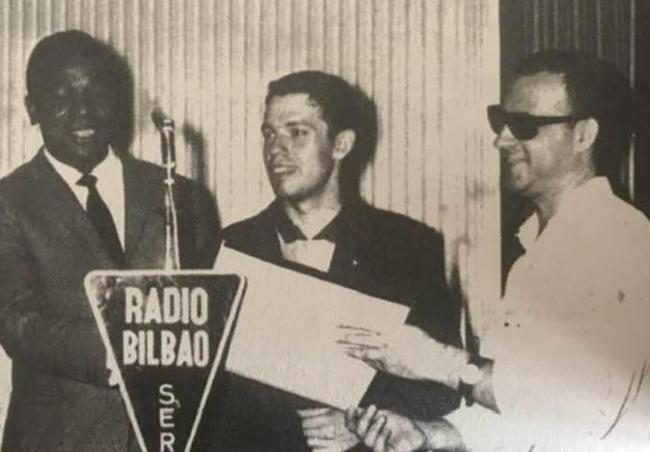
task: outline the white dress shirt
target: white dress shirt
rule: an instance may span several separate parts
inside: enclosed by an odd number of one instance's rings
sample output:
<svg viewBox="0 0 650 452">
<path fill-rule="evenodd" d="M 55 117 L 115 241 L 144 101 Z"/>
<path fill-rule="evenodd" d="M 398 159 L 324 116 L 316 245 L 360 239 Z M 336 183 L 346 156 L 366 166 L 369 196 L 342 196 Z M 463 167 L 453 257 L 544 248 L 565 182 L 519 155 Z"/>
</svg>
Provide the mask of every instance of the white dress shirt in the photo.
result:
<svg viewBox="0 0 650 452">
<path fill-rule="evenodd" d="M 278 231 L 278 237 L 282 254 L 285 259 L 294 262 L 317 269 L 323 272 L 328 272 L 335 249 L 335 243 L 330 240 L 324 239 L 316 239 L 315 237 L 333 221 L 341 210 L 326 210 L 311 224 L 311 231 L 305 231 L 299 228 L 305 237 L 305 239 L 299 239 L 287 243 Z"/>
<path fill-rule="evenodd" d="M 286 243 L 280 235 L 279 237 L 281 249 L 284 258 L 291 261 L 317 269 L 326 273 L 329 269 L 335 248 L 335 244 L 325 239 L 317 239 L 297 240 L 291 243 Z"/>
<path fill-rule="evenodd" d="M 497 324 L 482 339 L 482 354 L 495 360 L 493 388 L 501 414 L 497 415 L 477 405 L 460 409 L 448 417 L 459 429 L 471 450 L 486 451 L 537 451 L 631 451 L 650 450 L 650 378 L 648 374 L 650 335 L 650 224 L 643 214 L 614 196 L 606 179 L 598 176 L 565 195 L 557 211 L 540 235 L 538 219 L 534 213 L 522 226 L 518 235 L 526 253 L 516 261 L 508 276 L 505 294 L 497 309 Z"/>
<path fill-rule="evenodd" d="M 102 199 L 107 206 L 113 218 L 122 247 L 123 249 L 125 245 L 125 193 L 122 163 L 111 148 L 105 159 L 96 166 L 91 173 L 97 178 L 96 187 Z M 70 188 L 85 211 L 88 194 L 88 188 L 77 184 L 82 175 L 80 171 L 59 161 L 45 148 L 44 154 L 56 171 Z"/>
</svg>

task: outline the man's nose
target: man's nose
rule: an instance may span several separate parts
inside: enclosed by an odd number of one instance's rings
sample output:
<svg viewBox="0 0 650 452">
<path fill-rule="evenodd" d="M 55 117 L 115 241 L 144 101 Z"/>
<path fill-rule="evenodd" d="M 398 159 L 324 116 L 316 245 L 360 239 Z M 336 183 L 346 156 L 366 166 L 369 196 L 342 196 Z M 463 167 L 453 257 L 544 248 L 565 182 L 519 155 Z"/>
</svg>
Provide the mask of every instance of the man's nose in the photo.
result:
<svg viewBox="0 0 650 452">
<path fill-rule="evenodd" d="M 270 155 L 275 155 L 275 154 L 287 151 L 289 147 L 289 137 L 282 133 L 278 133 L 268 140 L 266 145 L 267 151 Z"/>
<path fill-rule="evenodd" d="M 73 97 L 71 101 L 71 113 L 77 116 L 86 116 L 90 115 L 94 108 L 93 102 L 86 96 L 82 94 L 78 94 Z"/>
<path fill-rule="evenodd" d="M 516 144 L 517 140 L 512 133 L 508 125 L 504 125 L 504 126 L 496 137 L 494 141 L 494 145 L 497 149 L 501 151 L 510 147 L 515 144 Z"/>
</svg>

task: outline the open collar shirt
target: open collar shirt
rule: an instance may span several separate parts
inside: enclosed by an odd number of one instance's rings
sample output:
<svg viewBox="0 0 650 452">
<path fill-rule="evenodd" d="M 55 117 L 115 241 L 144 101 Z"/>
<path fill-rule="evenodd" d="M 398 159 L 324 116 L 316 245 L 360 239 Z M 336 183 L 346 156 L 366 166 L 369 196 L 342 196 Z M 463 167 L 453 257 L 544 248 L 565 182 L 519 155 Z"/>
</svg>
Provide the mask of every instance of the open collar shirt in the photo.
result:
<svg viewBox="0 0 650 452">
<path fill-rule="evenodd" d="M 298 226 L 294 224 L 277 203 L 275 207 L 276 230 L 282 254 L 285 259 L 325 272 L 329 271 L 334 253 L 342 215 L 340 210 L 322 218 L 321 231 L 309 238 Z"/>
<path fill-rule="evenodd" d="M 558 210 L 540 234 L 537 215 L 532 216 L 520 227 L 519 238 L 526 252 L 515 263 L 508 276 L 504 298 L 497 305 L 496 324 L 482 339 L 482 355 L 494 359 L 493 389 L 501 414 L 495 414 L 479 406 L 461 409 L 450 418 L 458 427 L 472 450 L 535 451 L 650 450 L 650 383 L 648 374 L 648 348 L 650 341 L 650 224 L 644 215 L 615 196 L 605 178 L 596 177 L 561 198 Z"/>
</svg>

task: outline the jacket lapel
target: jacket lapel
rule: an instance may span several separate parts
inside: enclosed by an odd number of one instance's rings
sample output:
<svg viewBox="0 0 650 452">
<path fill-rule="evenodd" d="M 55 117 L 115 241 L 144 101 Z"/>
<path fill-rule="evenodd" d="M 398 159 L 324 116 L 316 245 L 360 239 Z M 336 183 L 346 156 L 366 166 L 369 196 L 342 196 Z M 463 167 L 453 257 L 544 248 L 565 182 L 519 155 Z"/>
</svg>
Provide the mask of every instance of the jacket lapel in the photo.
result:
<svg viewBox="0 0 650 452">
<path fill-rule="evenodd" d="M 163 219 L 163 202 L 161 194 L 162 188 L 162 181 L 158 181 L 150 177 L 146 178 L 148 173 L 138 170 L 136 163 L 129 157 L 124 157 L 123 162 L 123 169 L 125 189 L 125 243 L 125 260 L 128 264 L 142 244 L 148 225 L 153 221 L 159 226 Z M 156 227 L 157 232 L 160 232 L 160 228 Z M 164 247 L 164 242 L 160 245 Z"/>
<path fill-rule="evenodd" d="M 259 229 L 260 233 L 252 235 L 250 246 L 247 248 L 253 253 L 261 258 L 270 262 L 279 263 L 283 261 L 283 258 L 278 237 L 276 228 L 277 222 L 277 207 L 274 202 L 264 210 L 261 215 L 261 226 Z"/>
<path fill-rule="evenodd" d="M 340 226 L 337 235 L 336 245 L 330 266 L 329 271 L 333 278 L 348 285 L 353 285 L 357 280 L 359 275 L 359 271 L 363 266 L 358 252 L 358 248 L 364 236 L 368 231 L 359 230 L 358 217 L 360 213 L 355 206 L 345 206 L 341 213 L 342 217 L 339 221 Z"/>
</svg>

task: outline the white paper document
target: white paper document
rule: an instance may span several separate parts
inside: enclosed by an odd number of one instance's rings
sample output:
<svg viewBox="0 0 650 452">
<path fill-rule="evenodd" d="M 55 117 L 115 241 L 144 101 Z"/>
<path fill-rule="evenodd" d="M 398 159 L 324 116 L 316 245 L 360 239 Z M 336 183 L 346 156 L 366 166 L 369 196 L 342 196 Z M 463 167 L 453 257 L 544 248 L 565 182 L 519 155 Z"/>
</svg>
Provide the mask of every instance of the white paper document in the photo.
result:
<svg viewBox="0 0 650 452">
<path fill-rule="evenodd" d="M 226 363 L 227 371 L 342 409 L 358 404 L 375 374 L 369 366 L 346 355 L 343 346 L 335 342 L 343 335 L 337 325 L 352 325 L 376 329 L 389 330 L 405 323 L 408 307 L 376 298 L 294 271 L 277 266 L 222 246 L 214 268 L 220 273 L 234 273 L 246 276 L 248 283 Z"/>
</svg>

